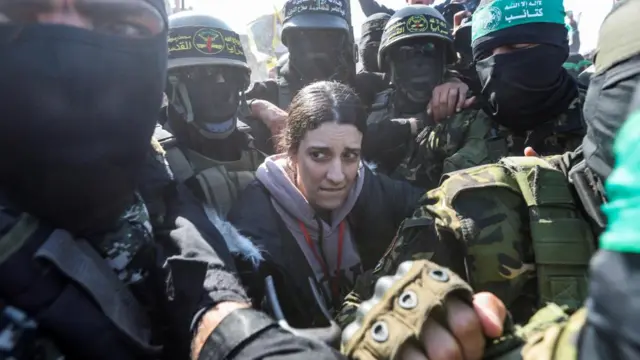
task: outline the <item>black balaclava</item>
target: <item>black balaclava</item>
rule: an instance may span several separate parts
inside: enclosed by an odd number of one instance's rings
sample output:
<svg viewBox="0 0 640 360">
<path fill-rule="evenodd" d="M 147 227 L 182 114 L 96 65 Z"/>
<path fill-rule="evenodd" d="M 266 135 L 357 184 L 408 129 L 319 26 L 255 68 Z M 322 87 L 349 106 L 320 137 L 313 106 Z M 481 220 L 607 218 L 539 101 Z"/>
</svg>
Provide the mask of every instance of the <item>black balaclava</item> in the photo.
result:
<svg viewBox="0 0 640 360">
<path fill-rule="evenodd" d="M 325 80 L 332 80 L 353 85 L 355 77 L 355 68 L 353 48 L 353 44 L 348 33 L 344 30 L 332 29 L 296 29 L 290 31 L 287 41 L 289 53 L 288 64 L 283 67 L 283 73 L 288 73 L 290 77 L 297 77 L 301 87 L 316 81 Z"/>
<path fill-rule="evenodd" d="M 237 115 L 242 93 L 246 90 L 249 80 L 249 74 L 247 70 L 238 66 L 218 65 L 208 65 L 180 68 L 170 71 L 168 88 L 168 92 L 174 112 L 172 112 L 172 129 L 179 130 L 174 126 L 175 120 L 188 123 L 192 128 L 190 132 L 197 137 L 191 141 L 197 141 L 201 138 L 208 139 L 225 139 L 237 129 Z M 175 119 L 177 113 L 180 119 Z"/>
<path fill-rule="evenodd" d="M 385 13 L 380 13 L 372 15 L 366 19 L 362 26 L 361 37 L 359 47 L 359 54 L 364 70 L 370 72 L 381 72 L 378 63 L 378 52 L 383 31 L 386 24 L 390 17 L 390 15 Z"/>
<path fill-rule="evenodd" d="M 531 130 L 542 122 L 564 113 L 578 94 L 577 85 L 573 79 L 562 66 L 568 55 L 567 31 L 564 25 L 564 9 L 561 0 L 544 0 L 540 13 L 547 14 L 545 18 L 538 17 L 535 6 L 525 13 L 535 15 L 524 20 L 507 21 L 513 17 L 523 16 L 525 9 L 513 8 L 511 2 L 503 0 L 483 0 L 473 17 L 472 46 L 475 65 L 482 88 L 483 97 L 488 101 L 487 110 L 496 121 L 514 130 L 520 131 Z M 537 46 L 516 50 L 503 54 L 491 55 L 494 48 L 514 44 L 537 44 Z M 533 22 L 542 19 L 549 22 Z"/>
<path fill-rule="evenodd" d="M 2 172 L 0 187 L 13 206 L 57 227 L 82 235 L 107 229 L 133 201 L 141 167 L 148 153 L 158 111 L 162 104 L 168 54 L 166 31 L 151 38 L 141 39 L 126 38 L 63 25 L 35 24 L 30 25 L 2 24 L 0 28 L 0 84 L 3 95 L 0 99 L 0 111 L 4 118 L 0 126 L 0 168 Z M 166 11 L 162 0 L 148 0 L 162 15 L 167 26 Z"/>
<path fill-rule="evenodd" d="M 388 49 L 387 54 L 392 84 L 396 87 L 395 101 L 402 111 L 408 113 L 415 113 L 424 111 L 431 98 L 433 89 L 443 81 L 445 66 L 445 51 L 444 44 L 440 41 L 423 37 L 409 39 L 398 42 Z"/>
</svg>

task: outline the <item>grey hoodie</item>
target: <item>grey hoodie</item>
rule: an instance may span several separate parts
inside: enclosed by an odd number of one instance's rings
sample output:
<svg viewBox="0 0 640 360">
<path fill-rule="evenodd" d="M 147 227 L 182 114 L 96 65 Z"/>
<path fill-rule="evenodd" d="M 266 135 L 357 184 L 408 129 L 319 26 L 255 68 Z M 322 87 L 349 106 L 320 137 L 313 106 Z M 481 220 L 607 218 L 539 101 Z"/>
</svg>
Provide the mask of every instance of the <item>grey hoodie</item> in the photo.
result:
<svg viewBox="0 0 640 360">
<path fill-rule="evenodd" d="M 316 216 L 316 213 L 288 176 L 285 169 L 288 159 L 287 155 L 275 155 L 267 158 L 257 171 L 257 178 L 267 189 L 271 195 L 272 204 L 297 242 L 314 272 L 319 283 L 323 284 L 326 294 L 331 294 L 330 285 L 323 272 L 321 264 L 317 261 L 312 250 L 308 245 L 300 225 L 302 223 L 314 244 L 317 254 L 322 257 L 319 251 L 319 245 L 320 229 L 318 225 L 322 226 L 323 244 L 323 251 L 330 274 L 335 274 L 338 267 L 338 242 L 340 225 L 343 220 L 345 225 L 343 240 L 342 260 L 340 266 L 340 292 L 342 297 L 352 289 L 355 277 L 361 273 L 360 257 L 356 250 L 352 234 L 346 219 L 353 207 L 361 191 L 365 174 L 363 166 L 359 170 L 357 178 L 346 200 L 341 207 L 331 213 L 331 225 Z M 298 269 L 288 269 L 294 272 Z M 332 299 L 337 302 L 342 299 Z"/>
</svg>

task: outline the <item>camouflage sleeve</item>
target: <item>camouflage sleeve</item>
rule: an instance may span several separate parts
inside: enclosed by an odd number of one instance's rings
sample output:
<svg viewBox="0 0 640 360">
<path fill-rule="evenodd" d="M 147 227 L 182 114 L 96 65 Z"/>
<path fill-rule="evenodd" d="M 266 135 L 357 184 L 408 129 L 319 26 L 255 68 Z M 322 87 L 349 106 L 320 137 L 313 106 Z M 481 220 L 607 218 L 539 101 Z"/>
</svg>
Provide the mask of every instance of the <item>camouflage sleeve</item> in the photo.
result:
<svg viewBox="0 0 640 360">
<path fill-rule="evenodd" d="M 447 173 L 480 165 L 490 163 L 489 151 L 486 142 L 486 140 L 492 129 L 492 125 L 491 121 L 484 111 L 476 110 L 466 110 L 456 115 L 452 120 L 450 126 L 451 130 L 447 131 L 449 139 L 454 140 L 452 145 L 454 147 L 449 149 L 448 157 L 443 160 L 443 173 Z M 457 138 L 463 138 L 459 141 L 456 141 Z"/>
<path fill-rule="evenodd" d="M 394 274 L 400 264 L 406 261 L 421 260 L 429 260 L 447 266 L 458 273 L 463 275 L 461 258 L 458 254 L 465 253 L 447 236 L 443 236 L 447 231 L 437 232 L 433 217 L 426 210 L 425 203 L 432 202 L 434 198 L 430 194 L 438 190 L 431 190 L 420 202 L 412 216 L 404 220 L 390 246 L 374 269 L 366 272 L 357 279 L 351 292 L 345 299 L 336 319 L 341 328 L 354 321 L 356 311 L 363 299 L 369 298 L 373 295 L 374 285 L 379 278 Z"/>
<path fill-rule="evenodd" d="M 24 360 L 40 359 L 45 360 L 54 360 L 65 359 L 57 346 L 53 342 L 50 338 L 43 336 L 38 329 L 38 324 L 24 312 L 16 308 L 4 305 L 0 300 L 0 359 L 5 360 L 17 359 Z"/>
<path fill-rule="evenodd" d="M 485 185 L 501 175 L 492 165 L 484 165 L 457 173 L 447 174 L 448 178 L 438 187 L 427 193 L 412 216 L 404 221 L 390 247 L 377 265 L 370 281 L 355 288 L 353 294 L 348 298 L 351 302 L 343 310 L 345 314 L 359 300 L 370 296 L 373 284 L 377 278 L 392 274 L 402 262 L 425 259 L 449 268 L 465 277 L 476 291 L 488 291 L 495 294 L 508 306 L 516 321 L 527 320 L 538 302 L 534 292 L 529 297 L 524 288 L 535 273 L 534 261 L 526 245 L 531 242 L 528 231 L 527 208 L 521 195 L 511 189 Z M 462 191 L 472 187 L 475 191 Z"/>
<path fill-rule="evenodd" d="M 417 183 L 428 189 L 438 186 L 442 174 L 490 162 L 489 151 L 486 143 L 486 139 L 490 133 L 492 128 L 491 122 L 484 112 L 479 110 L 466 110 L 433 127 L 427 127 L 417 136 L 418 148 L 412 164 L 408 168 L 419 169 L 416 173 Z"/>
<path fill-rule="evenodd" d="M 539 359 L 558 360 L 571 360 L 580 358 L 578 341 L 580 337 L 580 333 L 585 327 L 587 316 L 587 311 L 584 307 L 571 315 L 567 313 L 565 309 L 554 304 L 549 304 L 534 315 L 526 325 L 520 327 L 516 327 L 514 331 L 500 339 L 496 339 L 493 343 L 488 346 L 483 358 L 487 360 L 535 360 Z"/>
<path fill-rule="evenodd" d="M 339 326 L 343 328 L 355 320 L 355 317 L 358 307 L 363 300 L 371 297 L 373 284 L 375 284 L 375 278 L 374 280 L 373 270 L 368 270 L 359 276 L 355 281 L 354 288 L 345 298 L 341 308 L 337 314 L 335 319 Z"/>
</svg>

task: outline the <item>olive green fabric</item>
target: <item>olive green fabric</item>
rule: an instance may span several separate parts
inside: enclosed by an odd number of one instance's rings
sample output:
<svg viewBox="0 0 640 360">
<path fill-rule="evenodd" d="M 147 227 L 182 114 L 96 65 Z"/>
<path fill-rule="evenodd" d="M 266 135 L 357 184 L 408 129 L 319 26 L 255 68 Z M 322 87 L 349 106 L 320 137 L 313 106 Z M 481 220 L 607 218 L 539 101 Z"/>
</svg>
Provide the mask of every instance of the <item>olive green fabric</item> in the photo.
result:
<svg viewBox="0 0 640 360">
<path fill-rule="evenodd" d="M 516 321 L 526 321 L 536 309 L 548 302 L 554 302 L 577 310 L 587 296 L 587 278 L 588 262 L 595 249 L 595 242 L 589 225 L 583 218 L 564 173 L 554 168 L 547 159 L 534 157 L 510 157 L 493 164 L 446 174 L 441 186 L 427 193 L 412 216 L 403 222 L 391 247 L 381 260 L 370 279 L 370 283 L 357 283 L 352 293 L 347 296 L 337 319 L 341 325 L 351 322 L 360 299 L 371 296 L 373 280 L 392 274 L 401 262 L 411 260 L 426 259 L 446 266 L 466 276 L 475 291 L 490 291 L 497 295 L 513 313 Z"/>
<path fill-rule="evenodd" d="M 242 190 L 255 179 L 255 171 L 264 158 L 258 151 L 248 150 L 243 152 L 241 159 L 229 162 L 217 161 L 191 150 L 184 151 L 177 147 L 165 149 L 168 162 L 177 181 L 183 182 L 192 179 L 189 183 L 190 187 L 197 186 L 194 192 L 199 195 L 206 204 L 217 210 L 220 215 L 225 216 L 229 211 Z"/>
</svg>

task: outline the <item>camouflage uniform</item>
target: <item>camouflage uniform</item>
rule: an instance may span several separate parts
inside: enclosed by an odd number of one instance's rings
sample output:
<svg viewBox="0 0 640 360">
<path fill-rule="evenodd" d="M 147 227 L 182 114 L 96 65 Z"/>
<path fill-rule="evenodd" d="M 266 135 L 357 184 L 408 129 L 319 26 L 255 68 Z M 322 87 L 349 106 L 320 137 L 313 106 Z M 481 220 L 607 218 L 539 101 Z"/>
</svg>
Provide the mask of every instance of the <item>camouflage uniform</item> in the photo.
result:
<svg viewBox="0 0 640 360">
<path fill-rule="evenodd" d="M 431 188 L 436 187 L 443 173 L 492 162 L 485 143 L 491 133 L 492 123 L 484 112 L 478 109 L 465 110 L 440 123 L 436 123 L 425 115 L 429 97 L 421 96 L 428 91 L 417 91 L 410 78 L 417 76 L 425 80 L 424 87 L 430 90 L 438 84 L 451 79 L 452 73 L 447 71 L 446 65 L 452 63 L 456 58 L 451 35 L 447 23 L 437 11 L 430 7 L 419 5 L 413 5 L 396 12 L 386 24 L 378 54 L 378 61 L 382 70 L 391 73 L 395 88 L 386 90 L 377 95 L 367 122 L 368 126 L 368 136 L 377 132 L 385 132 L 383 124 L 390 121 L 399 121 L 411 118 L 416 119 L 421 129 L 414 139 L 397 144 L 391 149 L 373 149 L 364 153 L 365 159 L 379 165 L 379 169 L 397 178 L 407 180 L 420 187 Z M 421 108 L 419 113 L 407 112 L 408 107 Z M 423 61 L 430 62 L 429 66 L 419 65 Z M 403 67 L 410 68 L 404 73 L 400 73 Z"/>
<path fill-rule="evenodd" d="M 255 179 L 254 172 L 264 159 L 264 155 L 258 148 L 267 148 L 260 141 L 266 142 L 272 135 L 263 133 L 264 127 L 260 121 L 255 119 L 253 129 L 243 123 L 249 113 L 244 91 L 248 87 L 250 69 L 238 34 L 220 19 L 206 14 L 195 12 L 182 12 L 169 17 L 168 103 L 168 122 L 165 127 L 157 126 L 154 136 L 164 148 L 175 180 L 186 185 L 207 207 L 224 216 L 245 186 Z M 207 50 L 207 43 L 185 43 L 185 38 L 197 39 L 207 33 L 222 34 L 221 43 L 215 43 L 219 50 Z M 221 87 L 212 90 L 219 95 L 209 101 L 208 84 Z M 249 132 L 259 138 L 256 142 Z M 224 83 L 218 83 L 218 79 L 224 79 Z"/>
<path fill-rule="evenodd" d="M 65 358 L 55 345 L 51 339 L 43 336 L 38 331 L 38 324 L 19 309 L 9 306 L 4 306 L 0 301 L 0 360 L 64 360 Z"/>
<path fill-rule="evenodd" d="M 118 276 L 121 281 L 128 285 L 139 283 L 148 277 L 149 258 L 140 254 L 153 254 L 154 248 L 153 230 L 150 221 L 148 210 L 140 195 L 136 194 L 135 201 L 123 214 L 114 230 L 98 237 L 89 237 L 88 241 L 92 244 L 101 256 L 106 259 L 109 265 Z"/>
<path fill-rule="evenodd" d="M 132 308 L 140 318 L 132 321 L 134 325 L 149 326 L 141 331 L 148 331 L 141 338 L 149 342 L 149 349 L 160 350 L 155 346 L 160 329 L 159 324 L 154 312 L 163 310 L 161 300 L 157 299 L 156 269 L 158 269 L 157 249 L 158 244 L 152 223 L 164 227 L 164 205 L 154 203 L 164 198 L 151 199 L 153 208 L 152 214 L 139 192 L 132 197 L 132 203 L 122 214 L 109 231 L 90 234 L 82 238 L 75 238 L 69 232 L 68 239 L 81 245 L 75 245 L 86 257 L 74 263 L 64 256 L 56 255 L 56 252 L 35 253 L 34 258 L 40 261 L 47 262 L 59 271 L 82 286 L 87 285 L 79 273 L 107 271 L 112 270 L 115 275 L 114 281 L 126 285 L 126 294 L 114 294 L 106 300 L 120 304 L 114 297 L 135 303 L 126 311 L 120 308 L 122 314 L 130 314 Z M 3 234 L 0 242 L 6 246 L 0 256 L 0 264 L 7 266 L 14 258 L 18 258 L 35 246 L 40 246 L 42 250 L 52 241 L 57 230 L 53 230 L 45 223 L 29 215 L 15 211 L 10 207 L 1 207 Z M 30 351 L 37 351 L 34 358 L 43 359 L 63 359 L 51 341 L 39 335 L 35 322 L 29 321 L 21 315 L 21 311 L 11 306 L 3 307 L 0 300 L 0 309 L 4 311 L 0 330 L 7 327 L 4 321 L 15 323 L 7 330 L 16 331 L 16 323 L 22 327 L 16 341 L 25 341 L 36 346 L 28 345 Z M 148 153 L 148 165 L 158 168 L 163 168 L 162 173 L 169 179 L 168 165 L 159 144 L 153 141 L 153 150 Z M 19 342 L 13 350 L 11 344 L 2 344 L 2 341 L 10 338 L 0 336 L 0 355 L 4 355 L 2 351 L 23 351 Z M 103 294 L 99 294 L 89 287 L 87 291 L 96 302 L 105 301 Z M 85 263 L 100 258 L 105 259 L 106 265 L 89 266 Z M 43 324 L 58 330 L 52 323 L 55 315 L 43 320 Z M 23 242 L 16 246 L 16 234 L 23 235 Z M 9 304 L 13 306 L 15 301 L 24 301 L 19 297 L 15 298 L 11 297 Z M 5 289 L 9 294 L 15 295 L 9 284 L 9 290 Z M 112 290 L 118 292 L 124 291 L 116 286 Z M 41 293 L 49 294 L 45 285 Z M 82 243 L 94 250 L 81 247 Z M 51 257 L 42 258 L 44 253 Z M 70 261 L 67 268 L 64 261 Z M 79 267 L 79 271 L 70 269 Z M 30 359 L 31 354 L 23 358 Z"/>
<path fill-rule="evenodd" d="M 478 165 L 490 163 L 492 159 L 487 148 L 486 143 L 492 124 L 487 115 L 482 110 L 465 110 L 440 123 L 427 125 L 407 147 L 406 156 L 393 172 L 392 176 L 401 179 L 405 179 L 422 188 L 431 189 L 437 186 L 442 174 Z"/>
<path fill-rule="evenodd" d="M 365 291 L 354 292 L 343 310 L 344 324 L 356 320 L 343 331 L 343 352 L 362 360 L 372 353 L 385 358 L 397 351 L 401 342 L 395 339 L 416 338 L 428 315 L 441 307 L 446 296 L 454 296 L 469 303 L 471 293 L 460 284 L 455 274 L 428 261 L 400 262 L 414 258 L 449 264 L 455 272 L 469 278 L 471 285 L 476 286 L 485 279 L 484 289 L 494 290 L 513 309 L 514 302 L 503 296 L 514 286 L 511 298 L 519 296 L 535 308 L 542 306 L 531 318 L 521 317 L 526 323 L 519 328 L 506 321 L 504 335 L 488 344 L 483 358 L 504 360 L 535 359 L 597 359 L 638 358 L 637 300 L 638 248 L 633 223 L 628 220 L 638 213 L 633 200 L 637 193 L 637 131 L 640 124 L 640 89 L 638 85 L 638 32 L 629 32 L 628 28 L 637 21 L 636 15 L 640 10 L 640 0 L 619 2 L 601 26 L 598 48 L 603 53 L 595 59 L 600 79 L 592 83 L 588 102 L 625 98 L 621 106 L 625 106 L 631 90 L 635 88 L 631 115 L 626 120 L 610 109 L 601 111 L 587 112 L 590 131 L 583 144 L 585 150 L 590 142 L 597 140 L 597 150 L 584 162 L 579 152 L 545 158 L 509 158 L 500 163 L 450 174 L 441 187 L 428 193 L 413 218 L 407 219 L 394 244 L 372 275 L 358 286 Z M 588 284 L 585 258 L 605 224 L 600 208 L 603 203 L 609 217 L 606 234 L 599 239 L 601 248 L 590 261 Z M 362 336 L 373 321 L 379 329 L 385 324 L 391 335 L 386 342 Z M 576 302 L 568 305 L 569 295 L 582 295 L 588 286 L 588 299 L 584 307 L 577 309 Z M 604 197 L 601 179 L 606 180 L 609 201 L 591 202 L 588 195 Z M 537 288 L 526 288 L 527 278 L 532 276 L 552 280 L 539 282 Z M 554 290 L 561 290 L 555 299 L 535 299 L 542 293 Z M 609 176 L 614 157 L 606 156 L 614 147 L 616 151 L 616 170 Z M 456 251 L 464 253 L 464 261 L 452 261 Z M 410 291 L 417 295 L 418 301 L 401 303 L 404 298 L 411 300 Z M 506 173 L 501 171 L 508 164 L 520 166 Z M 371 296 L 356 312 L 354 305 Z M 616 78 L 614 87 L 602 79 Z M 614 133 L 618 133 L 615 148 L 612 143 Z M 583 192 L 581 183 L 589 187 L 590 192 Z M 373 295 L 372 284 L 378 279 Z M 620 44 L 637 44 L 633 48 Z M 452 244 L 463 244 L 457 250 Z M 499 182 L 503 186 L 491 188 Z"/>
<path fill-rule="evenodd" d="M 441 185 L 427 193 L 413 216 L 405 220 L 392 244 L 372 274 L 356 286 L 352 294 L 348 295 L 338 318 L 342 325 L 349 323 L 360 300 L 370 296 L 373 282 L 380 277 L 393 273 L 400 263 L 408 260 L 427 259 L 446 266 L 463 275 L 476 291 L 491 291 L 502 299 L 518 321 L 525 321 L 545 302 L 552 301 L 577 309 L 581 304 L 587 292 L 585 273 L 590 256 L 596 250 L 592 224 L 583 217 L 581 200 L 575 197 L 565 170 L 582 159 L 557 156 L 550 158 L 504 158 L 499 163 L 472 168 L 448 174 Z"/>
<path fill-rule="evenodd" d="M 565 112 L 560 115 L 550 119 L 541 119 L 540 125 L 528 131 L 522 132 L 516 132 L 498 123 L 494 123 L 488 144 L 492 159 L 497 160 L 505 156 L 523 156 L 525 147 L 532 147 L 540 156 L 550 156 L 572 151 L 579 147 L 586 132 L 586 126 L 582 112 L 585 95 L 581 90 L 570 104 Z"/>
</svg>

